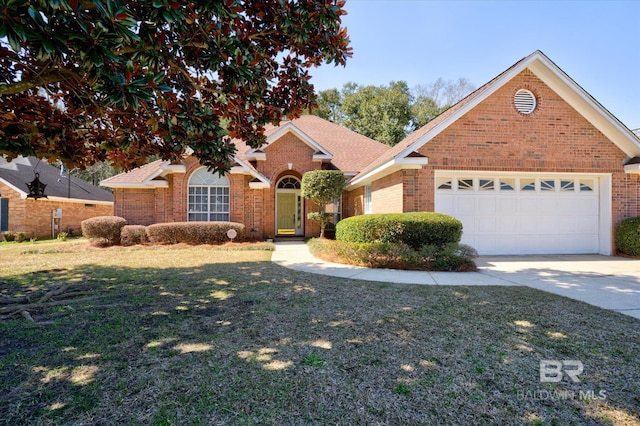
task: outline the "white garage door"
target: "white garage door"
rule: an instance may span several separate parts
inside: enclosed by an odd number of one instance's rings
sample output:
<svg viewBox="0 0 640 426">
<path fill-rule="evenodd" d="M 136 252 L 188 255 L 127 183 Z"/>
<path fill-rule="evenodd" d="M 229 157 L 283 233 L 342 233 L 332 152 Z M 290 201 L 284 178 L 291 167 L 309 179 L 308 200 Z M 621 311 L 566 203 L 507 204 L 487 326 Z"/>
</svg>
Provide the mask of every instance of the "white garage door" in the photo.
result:
<svg viewBox="0 0 640 426">
<path fill-rule="evenodd" d="M 463 176 L 437 174 L 435 188 L 435 211 L 452 215 L 463 222 L 462 242 L 473 246 L 481 254 L 579 254 L 600 252 L 599 233 L 600 225 L 599 210 L 598 177 L 546 176 L 493 176 L 489 175 Z"/>
</svg>

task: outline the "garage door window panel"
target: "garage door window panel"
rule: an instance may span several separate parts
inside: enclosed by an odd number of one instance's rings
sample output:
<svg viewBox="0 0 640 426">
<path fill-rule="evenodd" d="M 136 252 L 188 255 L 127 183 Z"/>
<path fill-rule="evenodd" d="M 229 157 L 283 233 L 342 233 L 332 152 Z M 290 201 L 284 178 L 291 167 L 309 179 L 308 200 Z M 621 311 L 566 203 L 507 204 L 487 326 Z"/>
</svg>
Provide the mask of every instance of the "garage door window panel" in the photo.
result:
<svg viewBox="0 0 640 426">
<path fill-rule="evenodd" d="M 480 180 L 479 178 L 479 190 L 482 191 L 494 191 L 496 186 L 495 184 L 495 180 L 493 179 L 485 179 L 481 178 Z"/>
<path fill-rule="evenodd" d="M 452 190 L 453 186 L 452 179 L 444 178 L 446 179 L 440 178 L 436 180 L 437 185 L 437 189 L 440 190 Z"/>
<path fill-rule="evenodd" d="M 471 191 L 474 189 L 473 184 L 473 179 L 460 179 L 458 180 L 457 181 L 457 189 L 460 190 L 465 190 Z"/>
<path fill-rule="evenodd" d="M 580 180 L 579 183 L 579 187 L 580 191 L 594 191 L 595 186 L 593 180 Z"/>
<path fill-rule="evenodd" d="M 521 179 L 520 182 L 520 187 L 521 191 L 535 191 L 536 189 L 536 183 L 535 179 Z"/>
<path fill-rule="evenodd" d="M 516 179 L 502 178 L 500 178 L 499 183 L 499 187 L 500 191 L 514 191 L 517 185 L 516 184 Z"/>
<path fill-rule="evenodd" d="M 571 180 L 561 180 L 560 183 L 560 190 L 566 192 L 575 191 L 575 181 Z"/>
<path fill-rule="evenodd" d="M 540 183 L 540 190 L 543 191 L 554 191 L 555 189 L 555 179 L 551 180 L 541 180 Z"/>
</svg>

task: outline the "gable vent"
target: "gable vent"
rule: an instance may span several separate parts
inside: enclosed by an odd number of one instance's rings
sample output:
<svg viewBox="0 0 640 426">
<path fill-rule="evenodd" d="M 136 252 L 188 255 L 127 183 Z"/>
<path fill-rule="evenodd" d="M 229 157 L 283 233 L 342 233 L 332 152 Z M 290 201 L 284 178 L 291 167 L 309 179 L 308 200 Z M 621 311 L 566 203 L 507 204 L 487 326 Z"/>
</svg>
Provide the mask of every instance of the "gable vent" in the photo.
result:
<svg viewBox="0 0 640 426">
<path fill-rule="evenodd" d="M 530 114 L 535 110 L 536 106 L 536 99 L 534 95 L 531 91 L 524 89 L 519 89 L 516 93 L 514 97 L 514 104 L 516 108 L 520 113 L 525 114 Z"/>
</svg>

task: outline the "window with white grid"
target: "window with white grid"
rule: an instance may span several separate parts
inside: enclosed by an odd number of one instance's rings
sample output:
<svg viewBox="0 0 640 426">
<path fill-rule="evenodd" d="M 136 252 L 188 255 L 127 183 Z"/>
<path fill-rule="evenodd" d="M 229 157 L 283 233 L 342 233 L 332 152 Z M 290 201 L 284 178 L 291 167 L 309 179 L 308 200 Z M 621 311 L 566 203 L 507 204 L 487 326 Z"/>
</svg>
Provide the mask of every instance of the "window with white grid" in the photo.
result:
<svg viewBox="0 0 640 426">
<path fill-rule="evenodd" d="M 188 221 L 230 221 L 230 208 L 229 183 L 228 179 L 224 176 L 208 172 L 206 168 L 201 168 L 192 174 L 189 180 L 188 197 Z"/>
</svg>

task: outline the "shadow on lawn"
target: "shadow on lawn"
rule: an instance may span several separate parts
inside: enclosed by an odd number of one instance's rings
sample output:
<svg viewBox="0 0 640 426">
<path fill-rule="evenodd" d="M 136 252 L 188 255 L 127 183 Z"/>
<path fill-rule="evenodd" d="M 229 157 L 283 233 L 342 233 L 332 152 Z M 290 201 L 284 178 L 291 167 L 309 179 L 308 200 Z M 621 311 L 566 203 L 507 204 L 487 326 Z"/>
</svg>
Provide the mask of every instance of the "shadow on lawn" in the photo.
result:
<svg viewBox="0 0 640 426">
<path fill-rule="evenodd" d="M 15 292 L 28 286 L 36 287 L 86 279 L 100 297 L 84 302 L 78 301 L 35 316 L 37 320 L 56 319 L 50 326 L 35 326 L 19 319 L 0 325 L 0 418 L 11 424 L 32 423 L 37 420 L 95 423 L 231 423 L 244 422 L 289 423 L 412 423 L 457 422 L 466 418 L 482 423 L 553 421 L 564 423 L 601 421 L 606 414 L 636 419 L 640 410 L 637 355 L 640 345 L 637 321 L 531 289 L 519 287 L 420 287 L 358 282 L 291 271 L 268 262 L 210 263 L 189 268 L 130 268 L 87 265 L 77 269 L 39 272 L 28 278 L 6 281 L 6 288 Z M 541 359 L 579 359 L 586 365 L 582 383 L 540 384 L 538 366 Z M 580 390 L 607 390 L 608 400 L 586 401 L 577 398 L 560 401 L 537 400 L 525 392 L 564 389 L 579 394 Z"/>
</svg>

